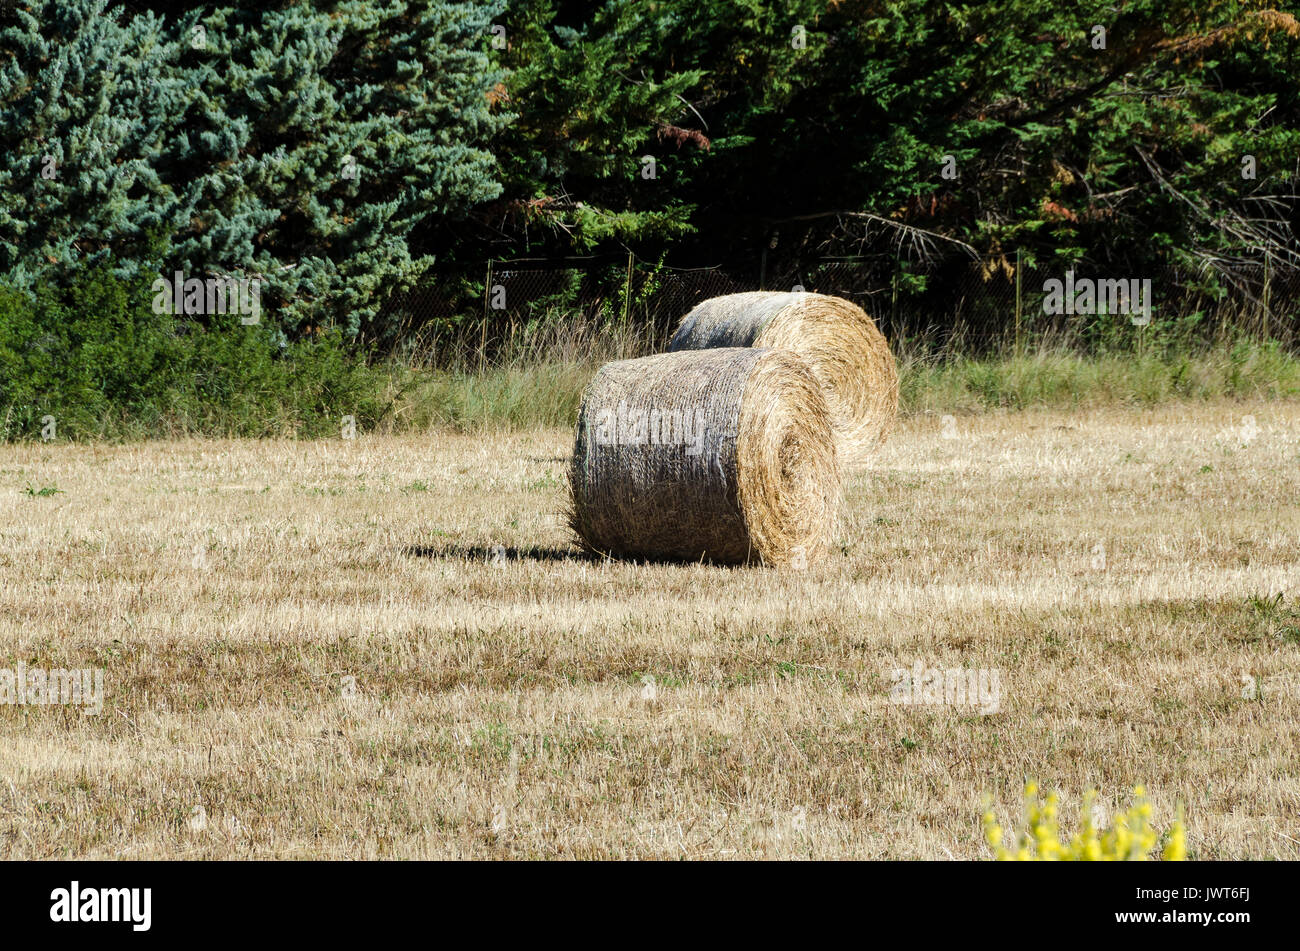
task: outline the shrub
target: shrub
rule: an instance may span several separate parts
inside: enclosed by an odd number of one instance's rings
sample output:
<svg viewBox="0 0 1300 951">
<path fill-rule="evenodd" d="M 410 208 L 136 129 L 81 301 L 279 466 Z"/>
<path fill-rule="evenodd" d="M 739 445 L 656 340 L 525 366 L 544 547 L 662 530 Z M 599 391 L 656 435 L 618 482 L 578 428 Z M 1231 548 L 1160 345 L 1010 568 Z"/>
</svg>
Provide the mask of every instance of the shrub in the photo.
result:
<svg viewBox="0 0 1300 951">
<path fill-rule="evenodd" d="M 190 432 L 220 435 L 316 435 L 338 430 L 340 416 L 353 415 L 363 430 L 383 413 L 375 374 L 336 330 L 326 330 L 293 344 L 263 324 L 243 325 L 236 315 L 213 316 L 204 320 L 154 313 L 148 277 L 120 279 L 106 262 L 74 273 L 65 289 L 44 287 L 34 293 L 0 285 L 0 440 L 40 436 L 44 417 L 54 417 L 57 438 L 177 435 Z"/>
</svg>

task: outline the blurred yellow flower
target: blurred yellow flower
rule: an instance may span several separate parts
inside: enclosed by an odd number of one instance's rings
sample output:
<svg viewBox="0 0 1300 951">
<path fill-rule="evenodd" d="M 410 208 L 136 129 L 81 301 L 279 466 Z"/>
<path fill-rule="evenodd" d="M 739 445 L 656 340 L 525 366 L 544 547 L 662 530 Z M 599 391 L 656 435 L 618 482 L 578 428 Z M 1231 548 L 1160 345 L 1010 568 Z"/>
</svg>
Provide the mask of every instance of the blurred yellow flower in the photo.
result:
<svg viewBox="0 0 1300 951">
<path fill-rule="evenodd" d="M 1151 824 L 1152 807 L 1145 797 L 1145 788 L 1140 785 L 1133 789 L 1134 801 L 1127 811 L 1117 815 L 1109 829 L 1097 830 L 1093 814 L 1096 790 L 1089 790 L 1083 797 L 1079 832 L 1070 836 L 1068 846 L 1061 843 L 1057 818 L 1059 795 L 1053 792 L 1040 802 L 1037 784 L 1032 782 L 1025 785 L 1025 830 L 1020 836 L 1013 851 L 1003 845 L 1003 830 L 991 808 L 986 808 L 982 820 L 984 835 L 997 860 L 1093 861 L 1146 860 L 1160 838 Z M 1168 831 L 1162 858 L 1167 861 L 1182 861 L 1186 859 L 1186 838 L 1180 805 L 1178 817 Z"/>
</svg>

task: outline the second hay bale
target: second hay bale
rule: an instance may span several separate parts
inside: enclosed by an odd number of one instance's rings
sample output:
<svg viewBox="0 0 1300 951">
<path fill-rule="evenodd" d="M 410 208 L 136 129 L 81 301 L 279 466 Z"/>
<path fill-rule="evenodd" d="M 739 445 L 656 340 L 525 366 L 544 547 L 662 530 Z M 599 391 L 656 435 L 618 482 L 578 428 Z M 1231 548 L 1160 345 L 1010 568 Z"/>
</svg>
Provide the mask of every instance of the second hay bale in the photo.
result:
<svg viewBox="0 0 1300 951">
<path fill-rule="evenodd" d="M 825 389 L 844 464 L 860 464 L 883 442 L 894 424 L 900 392 L 897 369 L 889 344 L 869 316 L 858 305 L 838 297 L 806 292 L 759 292 L 724 295 L 703 301 L 683 318 L 668 348 L 673 351 L 720 347 L 750 347 L 785 349 L 798 353 Z"/>
<path fill-rule="evenodd" d="M 787 352 L 755 348 L 724 348 L 659 355 L 610 363 L 600 369 L 584 394 L 569 477 L 572 499 L 570 523 L 588 549 L 620 556 L 799 566 L 823 556 L 830 546 L 838 513 L 841 478 L 829 412 L 821 387 L 798 357 Z"/>
</svg>

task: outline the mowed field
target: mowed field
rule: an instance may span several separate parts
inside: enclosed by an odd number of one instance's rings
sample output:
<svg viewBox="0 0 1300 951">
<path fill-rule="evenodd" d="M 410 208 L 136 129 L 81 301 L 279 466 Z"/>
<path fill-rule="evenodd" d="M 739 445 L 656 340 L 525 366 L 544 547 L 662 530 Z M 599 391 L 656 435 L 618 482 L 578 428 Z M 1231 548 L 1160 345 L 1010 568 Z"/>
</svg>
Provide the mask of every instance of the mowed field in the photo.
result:
<svg viewBox="0 0 1300 951">
<path fill-rule="evenodd" d="M 1300 406 L 1287 403 L 1220 403 L 1065 412 L 1043 410 L 902 420 L 887 447 L 850 483 L 837 555 L 802 572 L 590 561 L 572 547 L 562 514 L 570 432 L 383 437 L 325 441 L 182 441 L 113 446 L 23 444 L 0 447 L 0 668 L 104 668 L 106 699 L 98 717 L 71 707 L 0 705 L 0 855 L 7 858 L 326 857 L 988 858 L 979 828 L 986 795 L 1007 829 L 1015 829 L 1025 780 L 1060 791 L 1066 828 L 1089 786 L 1112 815 L 1144 783 L 1162 830 L 1184 805 L 1191 858 L 1300 857 Z M 998 671 L 999 707 L 891 703 L 892 670 L 923 668 Z"/>
</svg>

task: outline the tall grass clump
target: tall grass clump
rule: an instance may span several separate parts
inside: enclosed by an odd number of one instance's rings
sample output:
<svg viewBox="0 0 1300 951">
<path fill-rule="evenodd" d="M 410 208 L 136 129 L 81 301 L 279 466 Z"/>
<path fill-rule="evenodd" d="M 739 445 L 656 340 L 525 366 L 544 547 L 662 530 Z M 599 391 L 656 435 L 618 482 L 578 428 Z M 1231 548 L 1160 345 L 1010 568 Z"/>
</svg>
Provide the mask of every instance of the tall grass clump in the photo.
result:
<svg viewBox="0 0 1300 951">
<path fill-rule="evenodd" d="M 577 418 L 582 392 L 598 368 L 608 362 L 654 353 L 662 342 L 655 339 L 653 332 L 616 319 L 550 309 L 532 321 L 511 325 L 489 341 L 479 325 L 433 327 L 417 334 L 382 365 L 389 376 L 389 399 L 394 409 L 380 426 L 387 431 L 449 427 L 465 431 L 502 428 L 571 427 Z"/>
<path fill-rule="evenodd" d="M 900 411 L 906 414 L 1036 406 L 1085 407 L 1113 404 L 1147 405 L 1177 400 L 1203 400 L 1215 398 L 1288 398 L 1300 395 L 1300 361 L 1274 341 L 1259 342 L 1243 339 L 1220 341 L 1203 347 L 1147 353 L 1108 352 L 1090 356 L 1059 347 L 1018 355 L 972 357 L 959 354 L 941 357 L 911 351 L 900 354 Z"/>
</svg>

